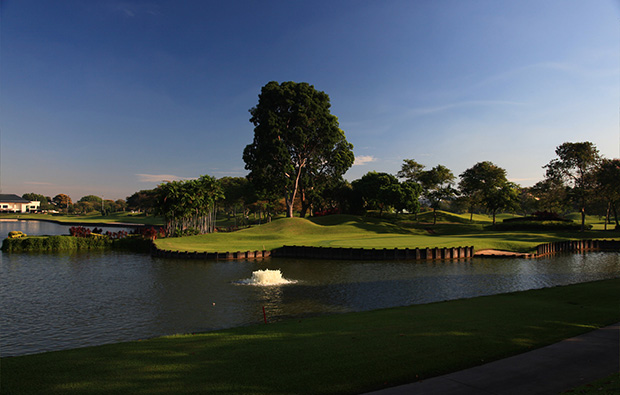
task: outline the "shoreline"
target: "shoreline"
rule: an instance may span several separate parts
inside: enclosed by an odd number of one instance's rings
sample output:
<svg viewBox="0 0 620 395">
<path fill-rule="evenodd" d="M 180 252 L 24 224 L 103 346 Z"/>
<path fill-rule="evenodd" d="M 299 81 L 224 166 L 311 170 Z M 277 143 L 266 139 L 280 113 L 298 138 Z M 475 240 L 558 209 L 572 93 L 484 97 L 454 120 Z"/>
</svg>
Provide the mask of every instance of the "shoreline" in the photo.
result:
<svg viewBox="0 0 620 395">
<path fill-rule="evenodd" d="M 65 221 L 61 221 L 48 219 L 24 218 L 26 219 L 18 218 L 14 219 L 0 219 L 0 222 L 7 222 L 30 221 L 35 221 L 55 223 L 59 225 L 77 226 L 81 226 L 88 227 L 86 226 L 99 227 L 133 227 L 137 228 L 142 227 L 161 227 L 158 225 L 151 225 L 135 223 L 111 222 L 85 222 Z"/>
</svg>

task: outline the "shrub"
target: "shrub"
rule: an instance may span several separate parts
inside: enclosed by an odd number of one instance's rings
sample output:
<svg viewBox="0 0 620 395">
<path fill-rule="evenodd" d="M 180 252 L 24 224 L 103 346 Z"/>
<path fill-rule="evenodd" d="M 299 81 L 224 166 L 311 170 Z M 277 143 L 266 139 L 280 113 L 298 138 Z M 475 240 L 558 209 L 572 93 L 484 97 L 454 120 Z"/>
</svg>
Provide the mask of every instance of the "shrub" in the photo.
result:
<svg viewBox="0 0 620 395">
<path fill-rule="evenodd" d="M 97 237 L 87 238 L 68 236 L 43 236 L 41 237 L 27 237 L 21 238 L 5 239 L 2 246 L 2 251 L 11 252 L 38 252 L 61 251 L 84 250 L 108 248 L 112 246 L 112 240 L 106 237 Z"/>
<path fill-rule="evenodd" d="M 113 240 L 113 249 L 128 250 L 138 252 L 149 253 L 153 245 L 152 240 L 144 238 L 138 235 L 134 235 L 125 238 Z"/>
<path fill-rule="evenodd" d="M 18 238 L 24 237 L 28 236 L 24 233 L 20 231 L 10 231 L 8 235 L 9 238 L 13 239 L 14 238 Z"/>
<path fill-rule="evenodd" d="M 70 235 L 76 237 L 83 237 L 81 238 L 89 237 L 91 233 L 90 229 L 80 226 L 76 227 L 71 227 L 69 230 Z"/>
<path fill-rule="evenodd" d="M 581 229 L 581 225 L 572 221 L 558 220 L 560 221 L 542 221 L 532 220 L 510 221 L 507 220 L 502 223 L 496 224 L 495 229 L 500 230 L 560 230 L 577 231 Z M 586 225 L 586 229 L 588 230 L 592 229 L 592 225 Z"/>
</svg>

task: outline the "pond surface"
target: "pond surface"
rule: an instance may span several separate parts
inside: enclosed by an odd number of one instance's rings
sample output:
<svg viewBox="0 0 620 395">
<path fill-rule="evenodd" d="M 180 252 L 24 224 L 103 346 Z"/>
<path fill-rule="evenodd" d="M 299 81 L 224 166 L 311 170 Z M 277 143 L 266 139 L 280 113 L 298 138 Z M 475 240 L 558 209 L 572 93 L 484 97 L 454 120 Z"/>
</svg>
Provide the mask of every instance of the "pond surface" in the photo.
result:
<svg viewBox="0 0 620 395">
<path fill-rule="evenodd" d="M 431 262 L 393 261 L 369 262 L 279 259 L 225 262 L 163 259 L 135 253 L 109 252 L 92 252 L 39 254 L 1 254 L 0 259 L 0 354 L 4 356 L 19 355 L 182 333 L 198 332 L 263 322 L 263 305 L 269 321 L 320 314 L 358 311 L 492 294 L 620 277 L 620 253 L 596 253 L 566 255 L 536 260 L 518 259 L 472 259 L 461 261 L 435 261 Z M 269 286 L 256 285 L 252 273 L 265 269 L 279 270 L 288 283 Z"/>
<path fill-rule="evenodd" d="M 7 237 L 10 231 L 20 231 L 30 236 L 49 235 L 69 235 L 69 229 L 75 225 L 62 225 L 54 222 L 46 221 L 29 220 L 7 219 L 0 219 L 0 241 Z M 102 229 L 103 233 L 107 231 L 116 232 L 124 230 L 131 233 L 135 227 L 111 226 L 82 225 L 83 227 L 91 229 L 95 228 Z"/>
</svg>

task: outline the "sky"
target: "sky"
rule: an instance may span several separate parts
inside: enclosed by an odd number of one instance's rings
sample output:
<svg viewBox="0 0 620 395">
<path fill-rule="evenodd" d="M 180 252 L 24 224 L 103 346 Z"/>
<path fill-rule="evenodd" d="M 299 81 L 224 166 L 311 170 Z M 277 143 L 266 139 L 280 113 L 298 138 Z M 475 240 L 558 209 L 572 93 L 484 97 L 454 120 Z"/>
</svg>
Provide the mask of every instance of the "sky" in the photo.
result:
<svg viewBox="0 0 620 395">
<path fill-rule="evenodd" d="M 332 111 L 353 148 L 357 160 L 345 176 L 350 182 L 370 171 L 397 173 L 405 159 L 413 159 L 429 168 L 442 163 L 457 176 L 480 161 L 490 161 L 506 170 L 510 180 L 527 187 L 544 178 L 544 165 L 555 157 L 555 148 L 565 142 L 592 141 L 605 158 L 620 157 L 620 5 L 617 0 L 479 0 L 231 1 L 0 0 L 0 188 L 6 194 L 37 193 L 52 197 L 63 192 L 75 201 L 88 194 L 121 200 L 140 190 L 152 189 L 165 180 L 193 179 L 206 174 L 217 178 L 246 176 L 242 151 L 254 139 L 248 110 L 257 104 L 261 87 L 271 81 L 307 82 L 330 96 Z"/>
</svg>

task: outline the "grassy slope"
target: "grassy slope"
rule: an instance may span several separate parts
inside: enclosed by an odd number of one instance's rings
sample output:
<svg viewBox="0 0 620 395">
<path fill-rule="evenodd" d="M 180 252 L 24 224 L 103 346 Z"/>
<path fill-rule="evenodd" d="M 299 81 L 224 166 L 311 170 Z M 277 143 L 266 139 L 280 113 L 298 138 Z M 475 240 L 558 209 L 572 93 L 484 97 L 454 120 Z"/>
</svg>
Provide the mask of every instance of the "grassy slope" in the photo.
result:
<svg viewBox="0 0 620 395">
<path fill-rule="evenodd" d="M 10 219 L 14 218 L 56 221 L 60 223 L 82 223 L 86 225 L 91 224 L 101 224 L 118 222 L 125 223 L 152 225 L 163 225 L 163 221 L 160 217 L 146 216 L 137 214 L 133 214 L 125 212 L 119 212 L 104 216 L 100 214 L 76 215 L 54 214 L 1 214 L 0 219 Z"/>
<path fill-rule="evenodd" d="M 473 223 L 469 221 L 469 215 L 459 215 L 441 212 L 439 218 L 440 223 L 433 226 L 430 222 L 432 217 L 430 213 L 422 214 L 417 222 L 410 218 L 383 219 L 342 215 L 329 216 L 310 219 L 293 218 L 279 219 L 267 224 L 231 233 L 222 233 L 179 238 L 160 239 L 156 241 L 158 247 L 166 250 L 223 252 L 227 251 L 270 250 L 286 245 L 370 248 L 409 248 L 474 246 L 476 250 L 487 248 L 523 252 L 530 252 L 536 245 L 547 242 L 578 238 L 600 238 L 619 237 L 617 232 L 590 231 L 585 233 L 552 231 L 546 232 L 520 231 L 496 231 L 489 229 L 490 220 L 487 216 L 475 215 Z"/>
<path fill-rule="evenodd" d="M 619 295 L 620 279 L 430 304 L 311 318 L 238 328 L 194 335 L 184 335 L 134 342 L 1 359 L 2 394 L 70 394 L 121 393 L 150 394 L 154 393 L 269 394 L 307 393 L 311 394 L 358 393 L 414 381 L 476 365 L 546 345 L 620 320 Z"/>
</svg>

